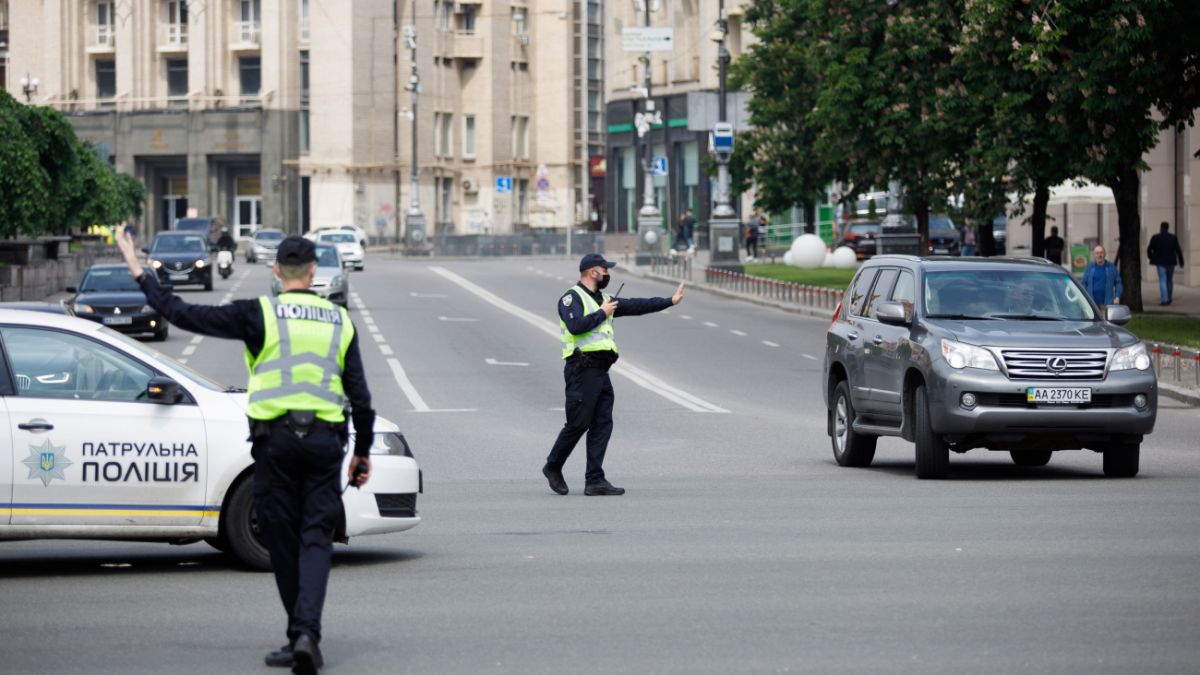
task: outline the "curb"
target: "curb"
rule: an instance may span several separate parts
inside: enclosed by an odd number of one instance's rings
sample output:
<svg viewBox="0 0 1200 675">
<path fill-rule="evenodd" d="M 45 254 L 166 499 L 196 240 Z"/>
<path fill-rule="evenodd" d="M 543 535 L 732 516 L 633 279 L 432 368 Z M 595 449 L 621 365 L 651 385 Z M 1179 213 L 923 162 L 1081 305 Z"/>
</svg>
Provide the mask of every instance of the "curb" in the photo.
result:
<svg viewBox="0 0 1200 675">
<path fill-rule="evenodd" d="M 1169 398 L 1186 403 L 1194 407 L 1200 407 L 1200 391 L 1185 389 L 1169 383 L 1166 383 L 1160 380 L 1158 383 L 1160 394 L 1164 395 Z"/>
<path fill-rule="evenodd" d="M 690 288 L 717 296 L 738 300 L 761 306 L 773 308 L 816 319 L 831 319 L 833 315 L 833 309 L 807 307 L 763 298 L 727 290 L 702 282 L 697 282 L 681 279 L 646 271 L 639 267 L 629 267 L 628 270 L 643 278 L 668 284 L 675 285 L 682 281 Z"/>
</svg>

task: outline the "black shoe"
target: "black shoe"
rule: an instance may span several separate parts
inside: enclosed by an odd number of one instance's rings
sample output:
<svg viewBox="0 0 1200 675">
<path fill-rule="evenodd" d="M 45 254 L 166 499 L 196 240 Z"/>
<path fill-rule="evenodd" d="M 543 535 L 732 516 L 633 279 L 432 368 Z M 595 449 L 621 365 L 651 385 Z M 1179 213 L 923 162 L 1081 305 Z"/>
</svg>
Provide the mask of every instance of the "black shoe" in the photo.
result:
<svg viewBox="0 0 1200 675">
<path fill-rule="evenodd" d="M 265 665 L 272 667 L 289 667 L 293 665 L 293 646 L 289 643 L 278 650 L 272 651 L 266 654 L 264 658 Z"/>
<path fill-rule="evenodd" d="M 625 489 L 611 485 L 608 480 L 602 480 L 585 485 L 585 495 L 590 496 L 618 496 L 625 494 Z"/>
<path fill-rule="evenodd" d="M 294 658 L 292 672 L 303 675 L 315 675 L 323 665 L 323 659 L 317 643 L 307 635 L 301 635 L 296 641 L 293 647 Z"/>
<path fill-rule="evenodd" d="M 554 492 L 560 495 L 568 495 L 569 489 L 563 477 L 561 470 L 554 469 L 547 463 L 543 468 L 542 472 L 547 479 L 550 487 Z"/>
</svg>

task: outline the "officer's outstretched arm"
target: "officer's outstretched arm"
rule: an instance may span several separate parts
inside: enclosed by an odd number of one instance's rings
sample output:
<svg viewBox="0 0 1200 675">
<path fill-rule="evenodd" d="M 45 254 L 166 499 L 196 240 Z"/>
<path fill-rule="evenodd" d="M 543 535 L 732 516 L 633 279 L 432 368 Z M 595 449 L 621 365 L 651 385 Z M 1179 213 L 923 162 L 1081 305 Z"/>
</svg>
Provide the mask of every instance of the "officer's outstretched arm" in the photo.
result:
<svg viewBox="0 0 1200 675">
<path fill-rule="evenodd" d="M 143 273 L 143 269 L 137 258 L 135 245 L 129 234 L 123 228 L 115 236 L 116 244 L 134 279 L 138 279 Z"/>
</svg>

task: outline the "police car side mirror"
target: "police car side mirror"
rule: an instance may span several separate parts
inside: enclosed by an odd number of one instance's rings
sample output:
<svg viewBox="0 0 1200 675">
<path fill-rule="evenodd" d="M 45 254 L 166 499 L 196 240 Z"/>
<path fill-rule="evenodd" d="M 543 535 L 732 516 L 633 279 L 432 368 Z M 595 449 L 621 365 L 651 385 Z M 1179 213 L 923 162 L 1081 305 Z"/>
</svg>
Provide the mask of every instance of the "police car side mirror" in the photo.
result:
<svg viewBox="0 0 1200 675">
<path fill-rule="evenodd" d="M 169 378 L 162 376 L 155 376 L 150 379 L 148 383 L 146 392 L 148 400 L 155 403 L 165 405 L 172 405 L 177 403 L 182 399 L 182 395 L 179 384 Z"/>
</svg>

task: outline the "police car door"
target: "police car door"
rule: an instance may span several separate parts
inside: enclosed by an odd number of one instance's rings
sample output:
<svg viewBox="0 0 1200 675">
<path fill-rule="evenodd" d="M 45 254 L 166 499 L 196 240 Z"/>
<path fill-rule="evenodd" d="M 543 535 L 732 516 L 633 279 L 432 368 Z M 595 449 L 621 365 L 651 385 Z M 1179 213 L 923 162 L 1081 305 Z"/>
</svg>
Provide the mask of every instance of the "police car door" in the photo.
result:
<svg viewBox="0 0 1200 675">
<path fill-rule="evenodd" d="M 204 512 L 206 440 L 203 418 L 197 406 L 186 401 L 175 405 L 160 405 L 146 401 L 146 386 L 155 371 L 144 363 L 108 344 L 71 332 L 38 327 L 0 325 L 0 335 L 11 376 L 10 392 L 5 396 L 13 454 L 12 525 L 105 526 L 151 526 L 198 525 Z"/>
</svg>

